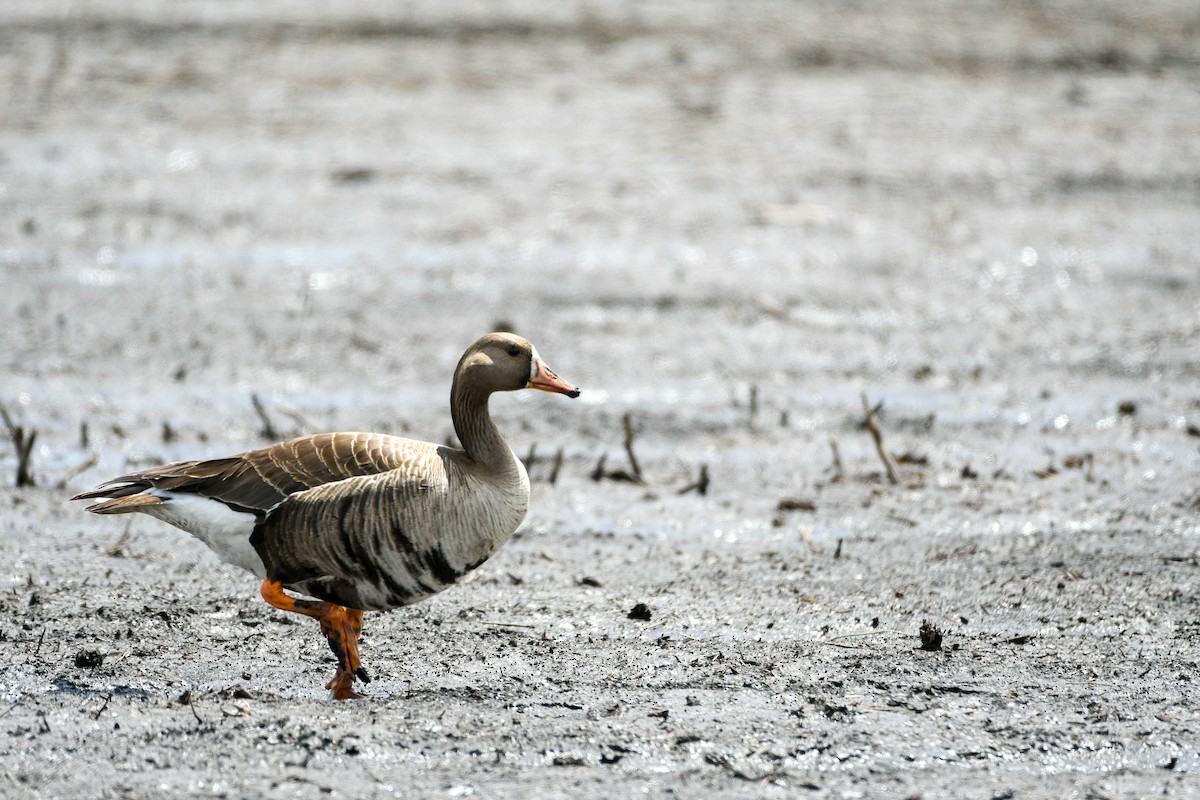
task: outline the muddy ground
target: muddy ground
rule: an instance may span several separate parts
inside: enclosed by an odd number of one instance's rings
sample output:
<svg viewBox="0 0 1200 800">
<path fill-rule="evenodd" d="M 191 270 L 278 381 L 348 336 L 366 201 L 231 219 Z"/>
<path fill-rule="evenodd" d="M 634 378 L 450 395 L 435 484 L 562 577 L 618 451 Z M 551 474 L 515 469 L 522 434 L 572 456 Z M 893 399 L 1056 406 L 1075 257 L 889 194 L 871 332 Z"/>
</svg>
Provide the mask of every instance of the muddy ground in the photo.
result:
<svg viewBox="0 0 1200 800">
<path fill-rule="evenodd" d="M 32 488 L 14 489 L 15 448 L 0 447 L 0 796 L 18 798 L 628 796 L 1097 798 L 1200 795 L 1200 521 L 1200 20 L 1190 2 L 838 3 L 417 3 L 380 11 L 374 3 L 14 2 L 0 8 L 0 394 L 14 424 L 36 430 Z M 65 497 L 131 467 L 239 451 L 267 442 L 250 396 L 261 398 L 277 438 L 308 430 L 367 429 L 445 440 L 449 374 L 464 345 L 500 323 L 526 334 L 583 397 L 502 396 L 492 406 L 518 454 L 533 454 L 534 501 L 524 530 L 469 582 L 415 608 L 367 618 L 368 701 L 336 704 L 323 696 L 332 658 L 314 630 L 265 606 L 251 579 L 161 522 L 89 517 Z M 878 403 L 884 447 L 901 462 L 891 484 L 863 422 L 863 395 Z M 592 474 L 630 472 L 621 423 L 629 413 L 643 485 Z M 941 629 L 941 650 L 919 649 L 923 621 Z M 708 493 L 684 492 L 707 466 Z"/>
</svg>

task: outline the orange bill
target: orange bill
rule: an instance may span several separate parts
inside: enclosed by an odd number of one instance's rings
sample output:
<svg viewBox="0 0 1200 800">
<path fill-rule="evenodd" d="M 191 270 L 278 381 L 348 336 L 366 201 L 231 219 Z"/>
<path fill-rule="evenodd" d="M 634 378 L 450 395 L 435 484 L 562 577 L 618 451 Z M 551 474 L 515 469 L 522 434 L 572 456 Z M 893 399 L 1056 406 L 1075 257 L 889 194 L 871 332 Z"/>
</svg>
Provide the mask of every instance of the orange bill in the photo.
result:
<svg viewBox="0 0 1200 800">
<path fill-rule="evenodd" d="M 561 393 L 573 398 L 578 397 L 580 393 L 579 389 L 564 381 L 560 378 L 535 353 L 533 357 L 533 374 L 526 387 L 549 392 Z"/>
</svg>

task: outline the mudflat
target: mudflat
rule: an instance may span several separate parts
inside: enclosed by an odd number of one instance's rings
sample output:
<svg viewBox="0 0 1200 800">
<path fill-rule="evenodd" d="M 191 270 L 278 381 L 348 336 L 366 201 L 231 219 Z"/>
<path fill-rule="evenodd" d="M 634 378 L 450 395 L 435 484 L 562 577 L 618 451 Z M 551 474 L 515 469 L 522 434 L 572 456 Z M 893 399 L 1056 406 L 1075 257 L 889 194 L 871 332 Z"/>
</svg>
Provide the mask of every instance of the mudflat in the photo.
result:
<svg viewBox="0 0 1200 800">
<path fill-rule="evenodd" d="M 0 10 L 0 401 L 8 416 L 0 466 L 0 795 L 7 797 L 822 797 L 1112 798 L 1199 795 L 1200 525 L 1200 34 L 1191 3 L 775 3 L 408 4 L 388 10 L 371 3 L 15 2 Z M 495 397 L 492 412 L 533 476 L 533 507 L 516 538 L 463 584 L 410 609 L 366 616 L 367 700 L 337 703 L 324 696 L 333 658 L 315 628 L 263 604 L 254 578 L 222 563 L 191 537 L 148 518 L 96 519 L 66 497 L 124 471 L 182 459 L 223 456 L 307 431 L 370 430 L 447 441 L 449 376 L 464 346 L 497 326 L 517 329 L 583 394 L 576 402 L 531 392 Z M 35 434 L 25 464 L 35 485 L 15 487 L 19 448 Z"/>
</svg>

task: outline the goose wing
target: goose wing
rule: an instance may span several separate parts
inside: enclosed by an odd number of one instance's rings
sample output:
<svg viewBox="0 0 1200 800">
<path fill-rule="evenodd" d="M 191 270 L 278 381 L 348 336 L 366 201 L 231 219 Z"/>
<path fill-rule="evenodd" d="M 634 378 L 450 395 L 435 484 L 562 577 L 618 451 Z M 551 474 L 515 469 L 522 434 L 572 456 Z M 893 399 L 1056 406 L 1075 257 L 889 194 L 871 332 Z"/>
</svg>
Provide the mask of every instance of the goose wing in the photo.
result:
<svg viewBox="0 0 1200 800">
<path fill-rule="evenodd" d="M 208 460 L 179 462 L 145 471 L 130 473 L 108 481 L 97 489 L 76 495 L 73 499 L 130 497 L 151 489 L 192 493 L 219 501 L 237 510 L 263 514 L 295 493 L 356 477 L 374 475 L 402 468 L 411 458 L 412 440 L 372 433 L 325 433 L 297 438 L 230 457 Z"/>
<path fill-rule="evenodd" d="M 305 594 L 358 609 L 382 609 L 406 605 L 442 590 L 479 564 L 482 558 L 461 545 L 469 523 L 462 518 L 451 499 L 443 455 L 432 444 L 425 452 L 410 451 L 404 465 L 386 474 L 359 476 L 292 494 L 261 519 L 249 540 L 266 567 L 268 577 Z"/>
</svg>

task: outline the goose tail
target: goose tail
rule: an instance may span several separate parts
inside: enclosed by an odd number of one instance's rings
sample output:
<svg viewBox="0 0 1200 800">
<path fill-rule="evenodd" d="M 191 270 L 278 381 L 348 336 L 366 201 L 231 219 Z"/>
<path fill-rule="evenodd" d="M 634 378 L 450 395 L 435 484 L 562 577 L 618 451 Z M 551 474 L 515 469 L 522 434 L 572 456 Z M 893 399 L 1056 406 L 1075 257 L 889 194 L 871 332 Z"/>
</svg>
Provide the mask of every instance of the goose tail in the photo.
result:
<svg viewBox="0 0 1200 800">
<path fill-rule="evenodd" d="M 147 494 L 136 494 L 132 495 L 110 498 L 96 504 L 87 507 L 86 510 L 92 513 L 105 515 L 130 513 L 143 510 L 149 507 L 161 505 L 165 502 L 163 498 Z M 72 498 L 76 499 L 86 499 L 84 498 Z"/>
</svg>

